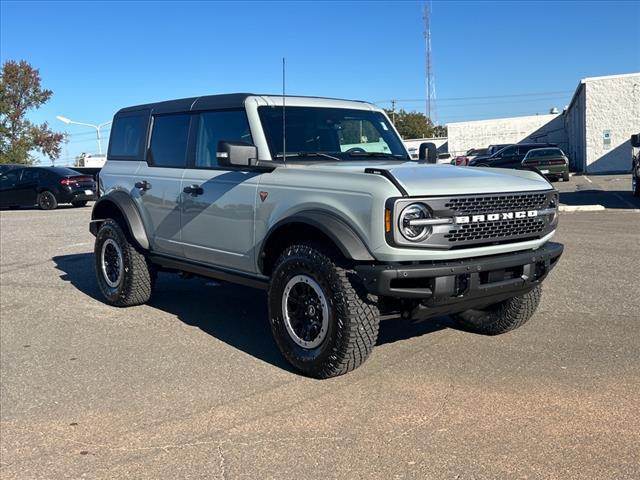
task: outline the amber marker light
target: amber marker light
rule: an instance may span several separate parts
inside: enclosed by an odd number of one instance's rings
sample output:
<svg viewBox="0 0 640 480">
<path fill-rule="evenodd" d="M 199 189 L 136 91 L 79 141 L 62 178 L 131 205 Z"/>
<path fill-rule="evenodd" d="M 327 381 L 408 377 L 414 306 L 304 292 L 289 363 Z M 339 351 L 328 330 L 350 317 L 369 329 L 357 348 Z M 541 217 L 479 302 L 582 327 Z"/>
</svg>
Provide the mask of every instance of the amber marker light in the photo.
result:
<svg viewBox="0 0 640 480">
<path fill-rule="evenodd" d="M 391 210 L 387 208 L 386 210 L 385 208 L 385 231 L 386 233 L 390 233 L 391 231 Z"/>
</svg>

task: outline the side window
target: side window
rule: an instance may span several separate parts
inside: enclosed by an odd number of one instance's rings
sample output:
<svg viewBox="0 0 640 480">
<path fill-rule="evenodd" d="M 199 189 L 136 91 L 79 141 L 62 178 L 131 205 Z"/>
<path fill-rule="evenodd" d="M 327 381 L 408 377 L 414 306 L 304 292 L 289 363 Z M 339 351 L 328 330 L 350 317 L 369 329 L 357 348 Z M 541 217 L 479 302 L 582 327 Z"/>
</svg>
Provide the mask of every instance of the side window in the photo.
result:
<svg viewBox="0 0 640 480">
<path fill-rule="evenodd" d="M 21 183 L 30 183 L 37 182 L 39 179 L 39 171 L 35 169 L 24 169 L 21 178 Z"/>
<path fill-rule="evenodd" d="M 527 154 L 530 150 L 534 149 L 536 147 L 526 146 L 521 146 L 517 149 L 519 150 L 519 155 L 523 156 Z"/>
<path fill-rule="evenodd" d="M 514 156 L 516 153 L 516 147 L 514 146 L 510 147 L 508 147 L 504 149 L 501 153 L 502 158 L 503 157 L 507 157 Z"/>
<path fill-rule="evenodd" d="M 217 150 L 218 142 L 225 141 L 253 143 L 246 114 L 243 110 L 228 110 L 226 111 L 208 112 L 200 114 L 200 119 L 196 144 L 195 165 L 196 168 L 206 168 L 218 166 L 217 157 Z"/>
<path fill-rule="evenodd" d="M 0 187 L 6 189 L 15 187 L 17 183 L 20 176 L 21 170 L 12 170 L 4 174 L 0 175 Z"/>
<path fill-rule="evenodd" d="M 144 114 L 138 115 L 129 115 L 117 117 L 114 120 L 110 136 L 109 153 L 109 157 L 114 157 L 125 160 L 141 160 L 143 157 L 144 144 L 146 140 L 146 136 L 148 116 Z"/>
<path fill-rule="evenodd" d="M 151 165 L 161 167 L 167 167 L 184 168 L 186 165 L 187 151 L 191 114 L 178 114 L 174 115 L 155 116 L 153 122 L 153 128 L 148 158 Z"/>
</svg>

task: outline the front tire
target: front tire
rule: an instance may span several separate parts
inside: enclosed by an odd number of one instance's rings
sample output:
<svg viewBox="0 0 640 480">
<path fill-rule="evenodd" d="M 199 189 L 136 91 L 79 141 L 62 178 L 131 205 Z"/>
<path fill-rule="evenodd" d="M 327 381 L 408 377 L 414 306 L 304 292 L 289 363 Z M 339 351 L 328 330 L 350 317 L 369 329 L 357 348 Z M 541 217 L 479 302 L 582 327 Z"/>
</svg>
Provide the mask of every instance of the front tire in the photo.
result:
<svg viewBox="0 0 640 480">
<path fill-rule="evenodd" d="M 454 315 L 458 323 L 468 330 L 485 335 L 495 335 L 502 334 L 515 329 L 523 325 L 529 320 L 536 310 L 541 298 L 541 288 L 538 284 L 534 289 L 523 295 L 511 298 L 481 310 L 470 310 Z"/>
<path fill-rule="evenodd" d="M 640 197 L 640 167 L 637 168 L 639 169 L 635 172 L 636 174 L 637 175 L 632 174 L 632 187 L 633 195 L 637 197 Z"/>
<path fill-rule="evenodd" d="M 155 272 L 144 254 L 136 249 L 118 223 L 112 219 L 107 219 L 101 225 L 96 238 L 94 252 L 96 277 L 100 290 L 109 304 L 120 307 L 124 307 L 144 304 L 150 299 L 155 279 Z"/>
<path fill-rule="evenodd" d="M 76 208 L 84 207 L 87 205 L 87 201 L 74 201 L 73 203 L 72 201 L 72 206 Z"/>
<path fill-rule="evenodd" d="M 55 196 L 52 192 L 48 191 L 43 191 L 38 195 L 37 200 L 38 206 L 43 210 L 51 210 L 56 209 L 58 204 L 57 200 Z"/>
<path fill-rule="evenodd" d="M 355 273 L 339 262 L 336 256 L 329 255 L 310 245 L 295 245 L 287 248 L 277 261 L 268 293 L 269 316 L 274 338 L 284 357 L 297 369 L 306 375 L 317 378 L 327 378 L 344 374 L 358 367 L 367 359 L 377 340 L 379 325 L 379 315 L 375 297 L 368 296 Z"/>
</svg>

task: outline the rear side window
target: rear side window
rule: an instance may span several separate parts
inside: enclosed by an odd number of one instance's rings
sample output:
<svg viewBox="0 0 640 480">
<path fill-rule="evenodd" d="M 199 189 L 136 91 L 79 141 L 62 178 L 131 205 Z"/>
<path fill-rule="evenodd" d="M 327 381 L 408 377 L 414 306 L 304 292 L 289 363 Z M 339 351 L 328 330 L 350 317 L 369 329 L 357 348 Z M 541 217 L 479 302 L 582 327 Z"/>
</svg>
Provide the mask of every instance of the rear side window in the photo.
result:
<svg viewBox="0 0 640 480">
<path fill-rule="evenodd" d="M 178 115 L 172 115 L 158 116 L 154 117 L 152 134 L 148 160 L 153 166 L 183 168 L 186 166 L 187 151 L 191 114 L 180 114 Z"/>
<path fill-rule="evenodd" d="M 146 114 L 136 114 L 116 117 L 113 124 L 110 135 L 109 156 L 117 159 L 128 160 L 142 160 L 144 151 L 143 150 L 146 136 L 148 117 Z"/>
<path fill-rule="evenodd" d="M 252 139 L 245 110 L 229 110 L 225 111 L 208 112 L 200 114 L 200 119 L 196 147 L 195 168 L 206 168 L 218 166 L 217 157 L 217 150 L 218 142 L 223 141 L 252 143 Z"/>
<path fill-rule="evenodd" d="M 37 182 L 38 181 L 40 176 L 40 172 L 36 169 L 25 169 L 22 174 L 21 181 L 23 183 Z"/>
</svg>

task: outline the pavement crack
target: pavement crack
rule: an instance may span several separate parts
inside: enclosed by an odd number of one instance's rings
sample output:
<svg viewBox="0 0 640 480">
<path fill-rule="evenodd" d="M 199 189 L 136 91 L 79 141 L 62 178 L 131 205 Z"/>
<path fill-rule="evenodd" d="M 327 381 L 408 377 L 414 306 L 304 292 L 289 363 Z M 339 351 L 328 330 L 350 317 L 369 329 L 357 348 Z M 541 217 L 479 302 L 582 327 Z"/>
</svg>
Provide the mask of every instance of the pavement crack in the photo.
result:
<svg viewBox="0 0 640 480">
<path fill-rule="evenodd" d="M 226 480 L 227 479 L 226 470 L 226 463 L 224 453 L 222 446 L 222 442 L 218 442 L 217 448 L 219 457 L 219 461 L 220 473 L 222 480 Z"/>
</svg>

